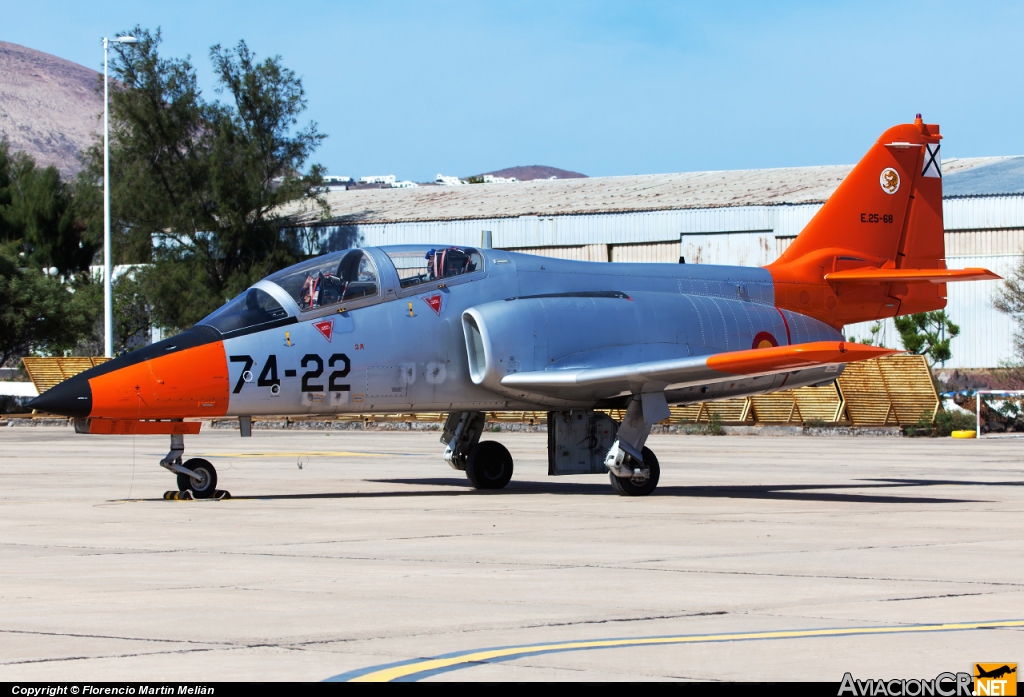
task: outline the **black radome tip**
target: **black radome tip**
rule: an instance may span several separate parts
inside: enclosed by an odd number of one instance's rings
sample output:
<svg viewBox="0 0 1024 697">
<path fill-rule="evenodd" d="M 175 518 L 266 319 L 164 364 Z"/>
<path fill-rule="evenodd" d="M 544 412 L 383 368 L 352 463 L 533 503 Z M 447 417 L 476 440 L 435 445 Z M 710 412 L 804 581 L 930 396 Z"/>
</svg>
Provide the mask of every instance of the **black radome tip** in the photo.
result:
<svg viewBox="0 0 1024 697">
<path fill-rule="evenodd" d="M 58 384 L 29 402 L 26 406 L 40 412 L 50 413 L 75 418 L 86 418 L 92 410 L 92 398 L 91 389 L 88 379 L 79 375 L 70 378 Z"/>
</svg>

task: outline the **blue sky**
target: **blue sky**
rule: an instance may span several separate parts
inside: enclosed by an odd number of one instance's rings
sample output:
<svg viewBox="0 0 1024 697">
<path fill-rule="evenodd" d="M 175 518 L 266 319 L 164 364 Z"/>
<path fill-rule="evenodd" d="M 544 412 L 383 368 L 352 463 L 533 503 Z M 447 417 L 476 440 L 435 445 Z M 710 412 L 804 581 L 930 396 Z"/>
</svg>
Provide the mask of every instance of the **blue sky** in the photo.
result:
<svg viewBox="0 0 1024 697">
<path fill-rule="evenodd" d="M 208 96 L 213 97 L 208 47 L 245 40 L 259 56 L 277 54 L 303 78 L 309 102 L 308 116 L 329 136 L 314 158 L 335 174 L 391 174 L 423 182 L 439 172 L 464 176 L 514 165 L 543 164 L 599 175 L 854 163 L 887 126 L 912 119 L 916 111 L 943 127 L 945 156 L 1024 154 L 1021 38 L 1024 28 L 1024 3 L 976 2 L 645 2 L 548 0 L 540 2 L 270 2 L 264 1 L 48 2 L 6 3 L 0 39 L 42 50 L 96 68 L 103 66 L 99 38 L 139 25 L 163 28 L 165 55 L 193 56 Z"/>
</svg>

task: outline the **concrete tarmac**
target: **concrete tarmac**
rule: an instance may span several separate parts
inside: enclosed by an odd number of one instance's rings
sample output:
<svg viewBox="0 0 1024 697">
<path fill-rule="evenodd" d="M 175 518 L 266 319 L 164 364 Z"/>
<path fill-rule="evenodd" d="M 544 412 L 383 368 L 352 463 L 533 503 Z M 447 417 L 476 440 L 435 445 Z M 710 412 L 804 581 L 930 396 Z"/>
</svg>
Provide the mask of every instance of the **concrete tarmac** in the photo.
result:
<svg viewBox="0 0 1024 697">
<path fill-rule="evenodd" d="M 404 677 L 434 680 L 840 680 L 847 670 L 857 678 L 931 678 L 943 671 L 969 671 L 973 662 L 1024 662 L 1024 440 L 655 436 L 648 442 L 662 463 L 661 486 L 651 498 L 614 496 L 605 476 L 546 477 L 546 434 L 486 434 L 507 444 L 516 461 L 516 477 L 503 492 L 477 492 L 443 462 L 437 433 L 260 431 L 243 440 L 236 432 L 212 431 L 186 438 L 186 457 L 208 456 L 233 499 L 221 501 L 164 501 L 174 478 L 156 465 L 167 449 L 167 437 L 77 436 L 69 428 L 0 428 L 0 680 L 243 680 L 315 680 L 362 674 L 377 666 L 413 660 Z M 682 642 L 571 650 L 543 650 L 550 643 L 683 636 Z M 514 644 L 539 648 L 524 655 L 483 655 L 447 666 L 417 660 Z M 949 631 L 915 625 L 1012 621 L 996 628 Z M 804 630 L 841 629 L 825 636 Z"/>
</svg>

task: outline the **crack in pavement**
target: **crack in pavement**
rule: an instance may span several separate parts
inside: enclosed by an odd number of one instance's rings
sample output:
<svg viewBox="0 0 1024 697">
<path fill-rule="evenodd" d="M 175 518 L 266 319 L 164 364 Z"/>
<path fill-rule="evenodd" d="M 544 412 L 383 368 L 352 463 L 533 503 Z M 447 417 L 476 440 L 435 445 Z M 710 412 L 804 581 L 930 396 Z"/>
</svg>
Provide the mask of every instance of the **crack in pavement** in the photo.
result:
<svg viewBox="0 0 1024 697">
<path fill-rule="evenodd" d="M 895 602 L 925 599 L 950 598 L 987 595 L 991 595 L 994 593 L 982 593 L 968 593 L 950 594 L 926 596 L 921 596 L 901 598 L 891 598 L 879 600 L 881 602 Z"/>
<path fill-rule="evenodd" d="M 108 654 L 92 656 L 81 656 L 46 658 L 20 660 L 16 661 L 0 662 L 0 666 L 7 666 L 31 664 L 89 660 L 95 660 L 170 655 L 235 650 L 243 648 L 257 648 L 258 646 L 226 646 L 211 648 L 195 648 L 170 651 L 141 652 L 121 654 Z"/>
<path fill-rule="evenodd" d="M 76 633 L 5 629 L 0 629 L 0 634 L 23 634 L 30 635 L 98 639 L 148 642 L 169 643 L 196 644 L 211 644 L 215 645 L 224 644 L 228 644 L 228 642 L 213 641 L 199 641 L 183 639 L 179 640 L 175 639 L 165 639 L 141 637 L 133 637 Z"/>
<path fill-rule="evenodd" d="M 538 562 L 521 563 L 512 561 L 471 559 L 442 559 L 348 555 L 316 555 L 285 554 L 274 552 L 238 552 L 227 550 L 166 549 L 162 550 L 143 550 L 138 553 L 147 554 L 188 554 L 275 558 L 340 561 L 362 561 L 380 563 L 410 563 L 459 564 L 467 566 L 482 565 L 500 567 L 504 570 L 510 568 L 534 570 L 563 570 L 594 569 L 719 575 L 754 576 L 766 577 L 877 581 L 907 583 L 938 583 L 992 586 L 1024 587 L 1024 582 L 959 580 L 953 579 L 904 578 L 890 577 L 763 572 L 699 569 L 674 569 L 658 567 L 593 564 L 554 564 Z M 98 556 L 128 554 L 132 551 L 87 553 L 80 556 Z M 40 546 L 17 543 L 7 543 L 0 546 L 30 547 L 35 548 Z M 910 547 L 940 546 L 929 543 Z M 909 546 L 893 546 L 901 550 Z M 80 549 L 80 547 L 66 546 L 71 549 Z"/>
</svg>

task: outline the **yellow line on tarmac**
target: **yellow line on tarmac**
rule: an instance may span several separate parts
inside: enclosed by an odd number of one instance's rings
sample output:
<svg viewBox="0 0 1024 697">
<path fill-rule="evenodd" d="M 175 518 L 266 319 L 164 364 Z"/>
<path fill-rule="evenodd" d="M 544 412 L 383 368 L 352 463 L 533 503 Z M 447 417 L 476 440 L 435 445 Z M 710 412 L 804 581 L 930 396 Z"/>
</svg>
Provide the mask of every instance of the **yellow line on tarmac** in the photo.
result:
<svg viewBox="0 0 1024 697">
<path fill-rule="evenodd" d="M 296 457 L 300 456 L 323 457 L 387 457 L 393 455 L 386 453 L 368 453 L 344 451 L 307 451 L 303 452 L 270 452 L 248 453 L 227 453 L 205 454 L 204 457 L 260 458 L 281 457 Z"/>
<path fill-rule="evenodd" d="M 420 673 L 461 669 L 475 663 L 550 652 L 652 645 L 703 643 L 748 640 L 783 639 L 868 635 L 918 633 L 1008 627 L 1024 627 L 1024 619 L 1003 621 L 884 627 L 843 628 L 829 629 L 756 632 L 641 638 L 628 638 L 569 642 L 489 649 L 453 656 L 435 658 L 388 667 L 351 678 L 351 682 L 380 682 L 393 681 Z"/>
</svg>

